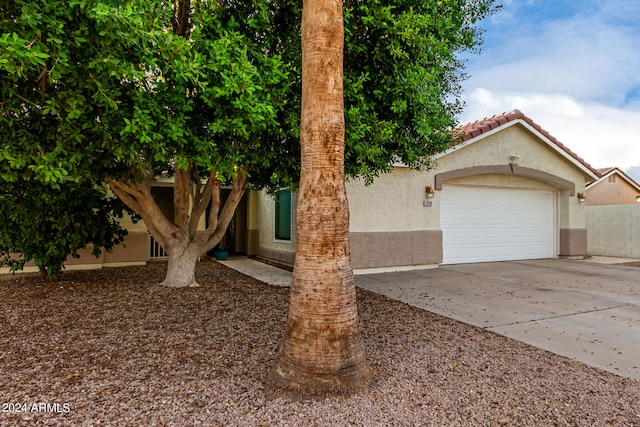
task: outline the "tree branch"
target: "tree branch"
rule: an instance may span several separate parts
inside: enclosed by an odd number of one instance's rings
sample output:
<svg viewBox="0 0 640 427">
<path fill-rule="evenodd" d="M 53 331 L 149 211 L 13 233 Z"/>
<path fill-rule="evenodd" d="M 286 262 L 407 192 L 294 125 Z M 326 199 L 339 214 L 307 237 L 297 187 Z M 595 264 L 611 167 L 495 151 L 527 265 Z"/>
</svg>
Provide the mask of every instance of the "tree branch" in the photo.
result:
<svg viewBox="0 0 640 427">
<path fill-rule="evenodd" d="M 200 176 L 197 167 L 194 167 L 192 172 L 194 176 L 194 184 L 196 184 L 192 186 L 192 191 L 191 195 L 193 204 L 196 205 L 200 202 L 202 196 L 201 189 L 202 185 Z"/>
<path fill-rule="evenodd" d="M 171 245 L 171 239 L 177 239 L 179 235 L 179 229 L 167 219 L 155 200 L 151 192 L 151 182 L 153 178 L 146 174 L 146 179 L 141 183 L 137 183 L 129 184 L 119 180 L 113 179 L 107 180 L 113 192 L 131 209 L 141 217 L 149 231 L 155 239 L 165 250 L 169 250 Z"/>
<path fill-rule="evenodd" d="M 191 187 L 190 172 L 192 167 L 190 164 L 187 170 L 175 169 L 174 194 L 174 224 L 181 230 L 187 231 L 189 226 L 189 215 Z"/>
<path fill-rule="evenodd" d="M 208 226 L 203 237 L 203 241 L 208 242 L 210 234 L 214 232 L 218 225 L 218 215 L 220 207 L 221 199 L 221 188 L 219 180 L 213 175 L 212 175 L 211 204 L 210 210 L 208 218 Z"/>
<path fill-rule="evenodd" d="M 175 35 L 186 37 L 188 34 L 189 30 L 188 26 L 190 21 L 190 9 L 191 7 L 190 0 L 178 0 L 174 2 L 174 13 L 172 21 L 172 28 Z"/>
<path fill-rule="evenodd" d="M 234 216 L 236 208 L 241 200 L 248 185 L 247 167 L 245 165 L 238 173 L 235 179 L 233 180 L 231 193 L 227 199 L 222 210 L 218 216 L 215 227 L 211 226 L 207 229 L 203 238 L 206 250 L 210 249 L 221 240 L 230 223 Z"/>
<path fill-rule="evenodd" d="M 141 206 L 138 202 L 138 198 L 140 198 L 144 195 L 140 192 L 135 190 L 130 186 L 123 182 L 115 179 L 106 179 L 111 189 L 118 198 L 128 207 L 140 215 L 141 210 L 142 210 Z"/>
<path fill-rule="evenodd" d="M 203 188 L 199 181 L 199 175 L 196 175 L 197 183 L 194 190 L 194 198 L 189 227 L 189 235 L 190 239 L 193 239 L 196 233 L 200 219 L 205 212 L 212 198 L 213 181 L 215 180 L 215 172 L 210 174 Z"/>
</svg>

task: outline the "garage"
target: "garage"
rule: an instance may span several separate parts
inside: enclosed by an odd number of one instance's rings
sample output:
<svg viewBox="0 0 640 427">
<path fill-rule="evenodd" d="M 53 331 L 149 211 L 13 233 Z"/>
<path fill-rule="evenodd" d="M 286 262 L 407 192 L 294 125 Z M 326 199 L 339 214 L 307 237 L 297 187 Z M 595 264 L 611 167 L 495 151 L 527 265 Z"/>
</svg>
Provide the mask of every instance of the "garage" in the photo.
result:
<svg viewBox="0 0 640 427">
<path fill-rule="evenodd" d="M 467 124 L 456 129 L 453 144 L 446 150 L 431 157 L 431 168 L 416 169 L 401 163 L 394 164 L 391 173 L 381 174 L 371 185 L 360 179 L 349 179 L 346 184 L 350 214 L 349 231 L 352 266 L 356 273 L 424 269 L 446 264 L 558 258 L 580 258 L 588 255 L 585 200 L 583 196 L 586 184 L 599 179 L 600 173 L 518 109 Z M 297 238 L 292 234 L 290 242 L 283 242 L 274 237 L 274 215 L 276 203 L 271 195 L 260 193 L 249 201 L 248 234 L 254 254 L 282 262 L 292 262 Z"/>
<path fill-rule="evenodd" d="M 555 195 L 554 191 L 528 189 L 475 187 L 444 185 L 441 194 L 441 224 L 443 244 L 443 264 L 551 258 L 555 257 Z"/>
</svg>

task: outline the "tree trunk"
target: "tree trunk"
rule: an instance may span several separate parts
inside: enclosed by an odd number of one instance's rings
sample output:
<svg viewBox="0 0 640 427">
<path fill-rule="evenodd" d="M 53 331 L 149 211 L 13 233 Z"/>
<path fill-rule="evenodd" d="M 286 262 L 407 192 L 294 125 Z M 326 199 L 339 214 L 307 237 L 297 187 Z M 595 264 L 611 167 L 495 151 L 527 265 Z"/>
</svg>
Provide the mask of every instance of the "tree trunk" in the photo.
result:
<svg viewBox="0 0 640 427">
<path fill-rule="evenodd" d="M 140 215 L 152 236 L 164 249 L 169 256 L 167 273 L 162 285 L 172 287 L 199 286 L 195 280 L 195 267 L 199 256 L 213 248 L 223 237 L 231 221 L 248 184 L 246 167 L 242 167 L 232 182 L 231 193 L 222 207 L 220 199 L 221 185 L 212 173 L 204 186 L 198 178 L 195 184 L 191 183 L 190 177 L 192 169 L 184 170 L 176 170 L 174 189 L 174 222 L 169 221 L 156 202 L 151 192 L 153 177 L 152 171 L 142 171 L 146 177 L 142 182 L 126 182 L 113 179 L 108 180 L 112 190 L 127 206 Z M 207 228 L 196 236 L 200 219 L 209 205 L 210 209 Z"/>
<path fill-rule="evenodd" d="M 170 287 L 198 287 L 199 285 L 195 279 L 195 269 L 199 256 L 197 245 L 187 244 L 186 247 L 178 247 L 168 251 L 168 264 L 166 276 L 164 280 L 160 285 Z"/>
<path fill-rule="evenodd" d="M 359 325 L 355 286 L 349 250 L 349 215 L 344 178 L 344 121 L 342 59 L 343 53 L 343 35 L 342 2 L 338 0 L 304 0 L 302 20 L 303 82 L 301 128 L 301 175 L 297 213 L 297 247 L 285 336 L 276 361 L 269 374 L 271 386 L 295 397 L 347 394 L 363 389 L 372 380 L 372 372 L 367 362 Z"/>
</svg>

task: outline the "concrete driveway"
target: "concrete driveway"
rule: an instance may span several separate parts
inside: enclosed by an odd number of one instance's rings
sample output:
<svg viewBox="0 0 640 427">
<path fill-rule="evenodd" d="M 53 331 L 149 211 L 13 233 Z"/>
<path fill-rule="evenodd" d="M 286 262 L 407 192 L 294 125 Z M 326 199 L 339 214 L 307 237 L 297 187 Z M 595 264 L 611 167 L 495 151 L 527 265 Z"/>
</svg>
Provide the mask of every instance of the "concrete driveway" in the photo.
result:
<svg viewBox="0 0 640 427">
<path fill-rule="evenodd" d="M 452 265 L 431 269 L 400 272 L 356 275 L 356 285 L 406 303 L 479 327 L 623 376 L 640 380 L 640 268 L 600 263 L 626 260 L 597 259 L 591 260 L 540 260 Z M 274 285 L 289 286 L 292 273 L 245 257 L 233 257 L 222 263 L 243 273 Z"/>
<path fill-rule="evenodd" d="M 581 261 L 552 259 L 441 266 L 436 269 L 362 275 L 356 276 L 356 286 L 383 294 L 394 299 L 488 330 L 623 376 L 640 380 L 640 268 Z"/>
</svg>

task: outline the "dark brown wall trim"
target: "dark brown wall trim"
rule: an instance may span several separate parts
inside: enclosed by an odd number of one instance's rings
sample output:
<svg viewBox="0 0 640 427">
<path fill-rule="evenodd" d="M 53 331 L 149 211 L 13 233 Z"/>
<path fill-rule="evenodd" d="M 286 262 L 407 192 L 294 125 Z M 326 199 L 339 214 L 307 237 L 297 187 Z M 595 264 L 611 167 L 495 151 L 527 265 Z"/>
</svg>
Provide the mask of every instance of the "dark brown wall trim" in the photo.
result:
<svg viewBox="0 0 640 427">
<path fill-rule="evenodd" d="M 104 263 L 140 262 L 145 262 L 149 260 L 149 234 L 145 231 L 131 231 L 125 238 L 123 243 L 115 247 L 112 252 L 103 252 L 104 259 Z"/>
<path fill-rule="evenodd" d="M 354 269 L 383 267 L 438 264 L 442 262 L 442 230 L 422 230 L 418 231 L 396 232 L 350 232 L 352 263 Z"/>
<path fill-rule="evenodd" d="M 556 188 L 570 190 L 570 196 L 575 196 L 575 183 L 544 171 L 520 166 L 516 164 L 510 164 L 508 165 L 497 165 L 477 166 L 459 169 L 441 173 L 435 175 L 435 190 L 442 190 L 442 186 L 444 182 L 451 180 L 470 176 L 492 174 L 511 175 L 515 175 L 533 179 L 549 184 Z"/>
<path fill-rule="evenodd" d="M 566 257 L 583 256 L 587 254 L 587 229 L 581 228 L 560 228 L 559 257 Z"/>
<path fill-rule="evenodd" d="M 443 258 L 442 253 L 442 230 L 422 230 L 418 231 L 396 232 L 350 232 L 350 242 L 352 266 L 355 269 L 420 265 L 427 265 L 440 264 Z M 262 247 L 258 247 L 256 255 L 260 257 L 290 265 L 294 264 L 296 252 Z"/>
<path fill-rule="evenodd" d="M 290 251 L 274 249 L 270 248 L 260 247 L 258 250 L 256 255 L 262 258 L 282 263 L 286 265 L 293 265 L 295 261 L 295 251 Z"/>
</svg>

